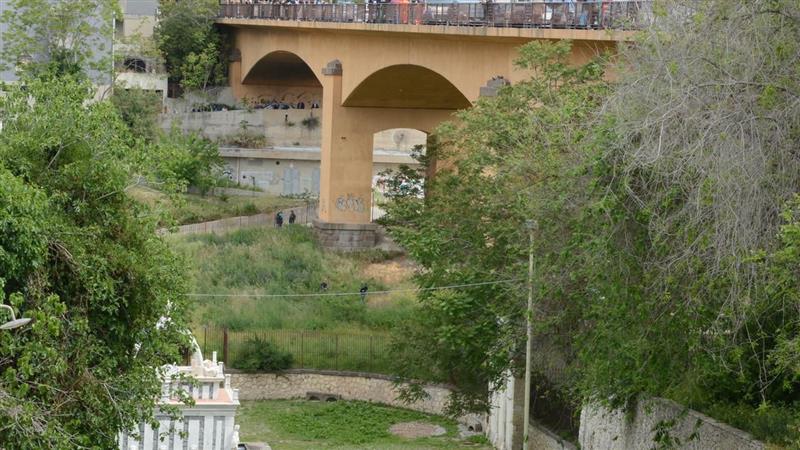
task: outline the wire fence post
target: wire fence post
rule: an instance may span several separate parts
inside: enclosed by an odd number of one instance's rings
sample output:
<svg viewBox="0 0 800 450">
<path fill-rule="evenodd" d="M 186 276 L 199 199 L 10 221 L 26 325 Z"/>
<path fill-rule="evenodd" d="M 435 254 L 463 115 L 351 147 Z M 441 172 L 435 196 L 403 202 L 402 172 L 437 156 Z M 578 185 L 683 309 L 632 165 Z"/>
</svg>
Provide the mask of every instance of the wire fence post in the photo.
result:
<svg viewBox="0 0 800 450">
<path fill-rule="evenodd" d="M 301 331 L 300 338 L 300 368 L 304 368 L 304 331 Z"/>
<path fill-rule="evenodd" d="M 228 330 L 226 326 L 224 329 L 223 327 L 223 360 L 225 364 L 229 367 L 230 367 L 230 362 L 228 358 L 229 353 L 228 338 Z"/>
<path fill-rule="evenodd" d="M 335 370 L 339 370 L 338 362 L 339 358 L 339 336 L 337 333 L 335 336 Z"/>
<path fill-rule="evenodd" d="M 208 327 L 206 324 L 203 328 L 203 342 L 202 353 L 207 353 L 207 333 Z"/>
<path fill-rule="evenodd" d="M 374 371 L 374 367 L 373 348 L 373 337 L 371 334 L 369 337 L 369 369 L 370 371 Z"/>
</svg>

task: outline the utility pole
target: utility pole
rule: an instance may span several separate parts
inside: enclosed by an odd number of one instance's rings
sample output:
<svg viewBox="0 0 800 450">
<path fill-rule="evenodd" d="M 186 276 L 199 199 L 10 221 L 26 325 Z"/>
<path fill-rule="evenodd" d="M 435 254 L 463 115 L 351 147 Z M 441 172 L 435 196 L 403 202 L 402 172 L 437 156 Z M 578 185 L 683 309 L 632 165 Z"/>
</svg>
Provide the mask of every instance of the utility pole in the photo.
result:
<svg viewBox="0 0 800 450">
<path fill-rule="evenodd" d="M 523 432 L 523 450 L 527 449 L 529 437 L 530 398 L 531 390 L 531 369 L 533 329 L 532 323 L 533 315 L 533 254 L 534 232 L 538 226 L 536 220 L 528 220 L 524 223 L 529 234 L 529 253 L 528 276 L 528 295 L 526 315 L 526 326 L 527 332 L 526 353 L 524 401 Z"/>
<path fill-rule="evenodd" d="M 110 82 L 109 89 L 113 97 L 114 86 L 115 64 L 115 59 L 114 44 L 116 29 L 116 11 L 112 11 L 112 25 L 110 37 L 111 37 L 110 46 L 111 53 Z"/>
</svg>

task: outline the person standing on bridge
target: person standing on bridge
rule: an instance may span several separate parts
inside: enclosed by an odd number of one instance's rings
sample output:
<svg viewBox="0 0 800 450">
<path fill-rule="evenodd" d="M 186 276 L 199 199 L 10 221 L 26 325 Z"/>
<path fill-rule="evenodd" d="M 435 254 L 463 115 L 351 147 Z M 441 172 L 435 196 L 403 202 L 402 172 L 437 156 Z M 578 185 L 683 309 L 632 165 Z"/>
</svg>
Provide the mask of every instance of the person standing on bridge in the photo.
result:
<svg viewBox="0 0 800 450">
<path fill-rule="evenodd" d="M 290 225 L 295 223 L 297 217 L 294 211 L 292 210 L 291 209 L 290 214 L 288 220 Z"/>
<path fill-rule="evenodd" d="M 283 224 L 284 218 L 283 220 L 282 212 L 279 211 L 276 215 L 275 218 L 275 225 L 277 228 L 281 228 Z"/>
</svg>

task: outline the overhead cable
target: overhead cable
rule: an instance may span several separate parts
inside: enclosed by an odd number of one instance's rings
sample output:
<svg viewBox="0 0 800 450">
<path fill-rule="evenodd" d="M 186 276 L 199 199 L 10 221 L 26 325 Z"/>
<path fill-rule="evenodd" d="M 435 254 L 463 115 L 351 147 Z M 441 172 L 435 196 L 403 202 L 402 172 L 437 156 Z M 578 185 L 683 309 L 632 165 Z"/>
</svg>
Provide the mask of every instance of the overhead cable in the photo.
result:
<svg viewBox="0 0 800 450">
<path fill-rule="evenodd" d="M 218 294 L 196 293 L 187 293 L 186 296 L 191 297 L 226 297 L 263 298 L 291 298 L 314 297 L 357 296 L 363 294 L 360 292 L 355 292 L 333 293 L 322 292 L 318 293 L 292 294 Z M 378 291 L 369 291 L 369 296 L 387 294 L 399 292 L 419 292 L 474 287 L 510 283 L 523 280 L 522 278 L 510 279 L 473 283 L 423 288 L 416 288 L 398 289 Z"/>
</svg>

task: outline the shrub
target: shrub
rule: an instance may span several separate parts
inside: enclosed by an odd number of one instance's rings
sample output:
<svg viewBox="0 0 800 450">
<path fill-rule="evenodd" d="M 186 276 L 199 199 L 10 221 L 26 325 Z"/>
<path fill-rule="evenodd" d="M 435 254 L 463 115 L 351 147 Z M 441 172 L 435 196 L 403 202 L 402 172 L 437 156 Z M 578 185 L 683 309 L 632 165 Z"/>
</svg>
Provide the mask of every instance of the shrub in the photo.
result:
<svg viewBox="0 0 800 450">
<path fill-rule="evenodd" d="M 252 338 L 245 343 L 242 350 L 243 356 L 236 363 L 236 367 L 242 370 L 251 372 L 266 371 L 270 372 L 286 370 L 292 366 L 293 362 L 293 357 L 291 353 L 285 352 L 280 350 L 271 342 L 257 338 Z"/>
<path fill-rule="evenodd" d="M 319 119 L 316 117 L 311 116 L 313 117 L 310 117 L 304 118 L 301 122 L 302 125 L 309 130 L 313 130 L 319 126 Z"/>
</svg>

